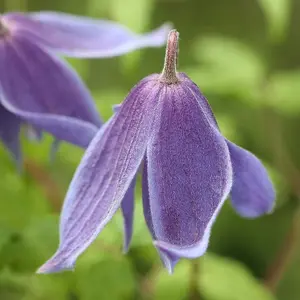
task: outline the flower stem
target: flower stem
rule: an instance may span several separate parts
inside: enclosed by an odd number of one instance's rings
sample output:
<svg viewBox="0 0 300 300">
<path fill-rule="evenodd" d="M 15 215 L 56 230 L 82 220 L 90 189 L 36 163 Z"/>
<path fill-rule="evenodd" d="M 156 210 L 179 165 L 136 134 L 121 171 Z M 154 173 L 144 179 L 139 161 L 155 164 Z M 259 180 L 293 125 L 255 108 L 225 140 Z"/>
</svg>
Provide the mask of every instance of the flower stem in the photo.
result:
<svg viewBox="0 0 300 300">
<path fill-rule="evenodd" d="M 200 259 L 195 259 L 197 260 L 191 260 L 190 263 L 191 270 L 190 268 L 189 289 L 189 295 L 188 299 L 193 300 L 197 300 L 201 299 L 199 290 L 198 289 L 198 285 L 200 269 Z"/>
<path fill-rule="evenodd" d="M 59 187 L 55 181 L 48 173 L 45 169 L 34 161 L 30 159 L 26 158 L 24 162 L 24 167 L 27 173 L 34 179 L 36 183 L 40 186 L 49 202 L 53 212 L 58 213 L 60 212 L 63 197 L 61 191 Z"/>
<path fill-rule="evenodd" d="M 289 266 L 293 258 L 297 248 L 298 244 L 298 238 L 300 235 L 300 205 L 299 205 L 293 217 L 293 220 L 290 228 L 286 235 L 286 236 L 282 244 L 282 246 L 271 265 L 267 270 L 265 279 L 264 284 L 270 291 L 275 292 L 282 278 Z"/>
<path fill-rule="evenodd" d="M 168 84 L 173 84 L 178 82 L 179 80 L 177 76 L 177 70 L 176 72 L 177 65 L 179 44 L 178 46 L 179 33 L 175 30 L 171 30 L 169 33 L 167 43 L 164 65 L 164 66 L 160 79 L 164 82 Z"/>
<path fill-rule="evenodd" d="M 297 198 L 297 206 L 292 217 L 292 222 L 290 227 L 275 258 L 267 270 L 264 282 L 266 287 L 273 292 L 276 292 L 277 287 L 293 259 L 296 250 L 298 246 L 300 234 L 300 173 L 293 163 L 286 149 L 283 137 L 282 128 L 280 120 L 276 114 L 266 109 L 263 114 L 263 118 L 265 122 L 266 136 L 269 137 L 269 144 L 272 149 L 274 157 L 273 158 L 274 162 L 276 162 L 278 170 L 285 176 L 294 196 Z"/>
</svg>

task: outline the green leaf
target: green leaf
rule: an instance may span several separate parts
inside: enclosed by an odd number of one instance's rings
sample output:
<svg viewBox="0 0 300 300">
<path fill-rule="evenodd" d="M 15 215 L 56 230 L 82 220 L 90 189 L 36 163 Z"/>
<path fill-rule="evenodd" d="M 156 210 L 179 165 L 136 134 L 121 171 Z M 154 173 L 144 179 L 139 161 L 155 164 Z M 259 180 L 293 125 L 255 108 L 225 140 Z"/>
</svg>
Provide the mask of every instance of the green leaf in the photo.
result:
<svg viewBox="0 0 300 300">
<path fill-rule="evenodd" d="M 20 272 L 34 272 L 37 268 L 40 265 L 53 254 L 58 244 L 58 217 L 46 215 L 47 216 L 40 216 L 33 219 L 25 226 L 22 231 L 16 232 L 10 236 L 9 240 L 5 245 L 0 253 L 0 261 L 11 268 Z"/>
<path fill-rule="evenodd" d="M 133 299 L 136 287 L 136 283 L 133 270 L 128 260 L 120 252 L 120 256 L 116 258 L 106 258 L 92 265 L 80 265 L 82 266 L 75 271 L 77 283 L 76 285 L 79 299 L 92 300 L 99 299 L 103 300 L 120 299 Z"/>
<path fill-rule="evenodd" d="M 155 1 L 153 0 L 139 0 L 139 3 L 135 0 L 127 0 L 125 6 L 123 0 L 110 0 L 110 13 L 114 20 L 128 27 L 132 30 L 137 32 L 141 32 L 145 30 L 148 26 L 151 18 L 153 9 L 154 9 Z"/>
<path fill-rule="evenodd" d="M 275 42 L 281 41 L 285 35 L 289 25 L 289 21 L 291 12 L 291 0 L 258 0 L 258 2 L 265 15 L 267 22 L 269 35 L 271 40 Z"/>
<path fill-rule="evenodd" d="M 11 230 L 17 230 L 22 228 L 30 221 L 33 216 L 46 213 L 48 209 L 48 206 L 40 189 L 24 175 L 21 175 L 17 173 L 16 169 L 4 169 L 3 167 L 2 171 L 4 175 L 0 183 L 1 196 L 0 207 L 1 214 L 0 215 L 0 226 L 4 228 L 8 228 Z"/>
<path fill-rule="evenodd" d="M 150 278 L 149 281 L 155 284 L 153 293 L 154 291 L 153 299 L 158 300 L 180 300 L 184 299 L 188 293 L 189 285 L 189 276 L 190 268 L 189 261 L 184 260 L 179 262 L 175 269 L 175 271 L 171 276 L 167 273 L 166 269 L 160 269 L 158 274 L 151 274 L 153 278 Z"/>
<path fill-rule="evenodd" d="M 55 274 L 57 276 L 50 275 L 44 276 L 33 274 L 21 274 L 13 272 L 8 269 L 3 269 L 0 274 L 0 299 L 15 300 L 20 300 L 18 299 L 27 300 L 50 300 L 54 299 L 59 300 L 63 300 L 68 298 L 68 292 L 69 286 L 68 282 L 64 276 Z"/>
<path fill-rule="evenodd" d="M 194 50 L 194 57 L 201 65 L 194 66 L 188 69 L 184 70 L 200 87 L 203 91 L 220 95 L 233 95 L 253 101 L 257 96 L 262 81 L 265 75 L 265 68 L 259 56 L 250 48 L 245 44 L 233 39 L 217 37 L 207 37 L 199 40 L 195 43 Z"/>
<path fill-rule="evenodd" d="M 128 27 L 135 32 L 141 33 L 148 29 L 152 14 L 155 4 L 155 0 L 139 0 L 138 2 L 135 0 L 126 0 L 126 6 L 123 0 L 110 0 L 110 13 L 114 20 Z M 127 75 L 126 73 L 132 71 L 139 63 L 141 58 L 140 51 L 138 50 L 120 57 L 121 64 L 123 68 L 123 73 Z"/>
<path fill-rule="evenodd" d="M 253 276 L 247 268 L 240 263 L 232 259 L 220 257 L 209 253 L 202 258 L 200 262 L 200 268 L 201 272 L 199 275 L 199 290 L 205 297 L 205 299 L 216 300 L 276 300 L 269 291 L 265 289 L 261 283 L 256 279 Z"/>
<path fill-rule="evenodd" d="M 270 78 L 269 83 L 267 87 L 266 92 L 267 97 L 266 102 L 278 111 L 290 115 L 296 114 L 298 117 L 300 109 L 300 70 L 296 70 L 298 71 L 284 72 L 275 74 Z"/>
</svg>

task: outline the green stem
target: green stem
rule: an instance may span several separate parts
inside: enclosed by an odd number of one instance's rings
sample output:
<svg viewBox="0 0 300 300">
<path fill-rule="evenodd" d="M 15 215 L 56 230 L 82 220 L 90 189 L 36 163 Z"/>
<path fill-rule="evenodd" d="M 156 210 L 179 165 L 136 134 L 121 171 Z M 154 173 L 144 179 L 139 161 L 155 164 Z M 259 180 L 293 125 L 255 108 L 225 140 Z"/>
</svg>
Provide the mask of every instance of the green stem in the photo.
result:
<svg viewBox="0 0 300 300">
<path fill-rule="evenodd" d="M 37 183 L 44 193 L 47 200 L 48 200 L 53 212 L 58 213 L 60 212 L 63 198 L 62 193 L 58 185 L 48 172 L 48 171 L 43 168 L 44 167 L 40 165 L 36 162 L 30 159 L 25 159 L 24 164 L 25 171 L 28 173 L 31 178 L 33 178 L 36 183 Z"/>
<path fill-rule="evenodd" d="M 300 173 L 293 163 L 288 154 L 283 137 L 282 128 L 280 121 L 276 114 L 268 110 L 262 115 L 265 122 L 266 135 L 269 139 L 269 144 L 272 149 L 274 155 L 273 159 L 277 166 L 278 170 L 284 175 L 288 182 L 292 191 L 298 202 L 292 218 L 292 222 L 290 227 L 275 258 L 269 267 L 266 273 L 264 282 L 266 287 L 273 292 L 275 292 L 280 282 L 292 261 L 298 245 L 300 234 Z"/>
<path fill-rule="evenodd" d="M 198 284 L 200 273 L 200 259 L 190 260 L 190 272 L 189 291 L 189 295 L 188 299 L 193 300 L 197 300 L 201 299 L 201 296 L 198 288 Z"/>
</svg>

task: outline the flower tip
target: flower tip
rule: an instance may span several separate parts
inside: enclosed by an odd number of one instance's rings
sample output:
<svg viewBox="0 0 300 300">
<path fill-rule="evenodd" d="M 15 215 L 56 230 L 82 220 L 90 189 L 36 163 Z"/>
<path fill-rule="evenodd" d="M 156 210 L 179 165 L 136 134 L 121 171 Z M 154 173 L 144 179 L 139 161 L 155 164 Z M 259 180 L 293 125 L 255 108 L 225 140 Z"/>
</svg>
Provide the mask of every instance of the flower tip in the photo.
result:
<svg viewBox="0 0 300 300">
<path fill-rule="evenodd" d="M 35 272 L 38 274 L 44 274 L 57 273 L 65 271 L 74 271 L 75 267 L 75 263 L 71 262 L 71 263 L 67 261 L 63 262 L 57 262 L 57 260 L 53 259 L 51 259 L 48 261 L 43 265 Z"/>
<path fill-rule="evenodd" d="M 122 248 L 122 252 L 125 256 L 129 251 L 129 244 L 126 242 L 124 242 L 123 249 Z"/>
<path fill-rule="evenodd" d="M 164 242 L 156 241 L 153 242 L 159 253 L 164 266 L 167 270 L 170 275 L 172 275 L 174 271 L 175 266 L 179 260 L 179 258 L 174 255 L 167 249 L 166 245 L 164 245 Z"/>
<path fill-rule="evenodd" d="M 179 32 L 175 29 L 173 29 L 169 31 L 167 42 L 165 58 L 163 70 L 160 79 L 164 82 L 168 84 L 174 84 L 178 82 L 179 80 L 177 74 L 177 69 L 176 71 L 178 56 L 178 48 Z"/>
</svg>

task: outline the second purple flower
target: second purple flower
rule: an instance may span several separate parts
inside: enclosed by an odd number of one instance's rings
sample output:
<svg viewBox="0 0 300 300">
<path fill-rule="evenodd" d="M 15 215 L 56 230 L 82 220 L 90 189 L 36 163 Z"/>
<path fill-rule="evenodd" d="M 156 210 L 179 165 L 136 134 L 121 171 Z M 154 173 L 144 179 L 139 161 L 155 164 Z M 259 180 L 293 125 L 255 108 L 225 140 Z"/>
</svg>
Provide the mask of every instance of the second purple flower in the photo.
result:
<svg viewBox="0 0 300 300">
<path fill-rule="evenodd" d="M 12 154 L 19 164 L 21 163 L 21 153 L 19 141 L 19 131 L 22 123 L 28 124 L 36 137 L 40 137 L 43 130 L 50 133 L 58 140 L 62 140 L 84 148 L 88 145 L 102 124 L 101 120 L 89 91 L 74 70 L 56 54 L 60 54 L 71 57 L 111 57 L 121 55 L 139 48 L 150 47 L 158 47 L 164 45 L 169 31 L 169 25 L 164 25 L 150 33 L 139 35 L 132 32 L 121 25 L 111 21 L 99 20 L 59 13 L 49 12 L 41 12 L 37 13 L 10 13 L 0 16 L 0 139 Z"/>
</svg>

